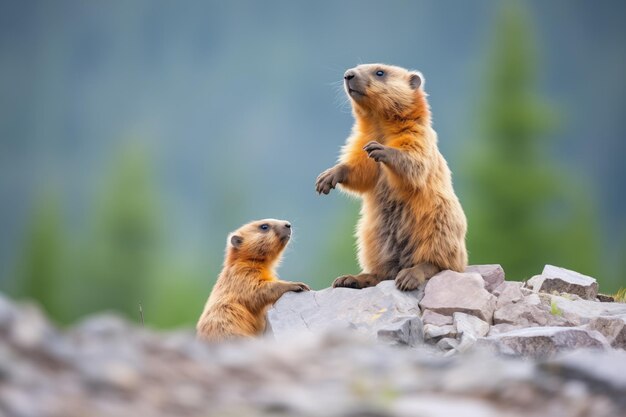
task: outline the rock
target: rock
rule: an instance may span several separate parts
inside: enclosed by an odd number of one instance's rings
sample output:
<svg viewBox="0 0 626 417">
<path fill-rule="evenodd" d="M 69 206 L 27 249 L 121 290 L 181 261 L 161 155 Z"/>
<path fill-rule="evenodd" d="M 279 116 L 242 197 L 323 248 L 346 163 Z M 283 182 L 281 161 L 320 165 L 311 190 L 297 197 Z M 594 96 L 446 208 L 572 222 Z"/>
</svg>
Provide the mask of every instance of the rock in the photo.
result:
<svg viewBox="0 0 626 417">
<path fill-rule="evenodd" d="M 550 312 L 543 309 L 538 305 L 520 302 L 518 303 L 509 303 L 495 310 L 493 318 L 494 324 L 509 324 L 520 327 L 546 326 L 550 320 Z"/>
<path fill-rule="evenodd" d="M 330 329 L 353 330 L 369 338 L 413 346 L 423 340 L 422 326 L 418 304 L 423 293 L 421 289 L 409 292 L 403 292 L 396 289 L 394 281 L 384 281 L 376 286 L 359 290 L 346 288 L 329 288 L 319 291 L 312 291 L 300 293 L 285 293 L 267 313 L 268 333 L 278 340 L 285 340 L 299 334 L 321 333 Z"/>
<path fill-rule="evenodd" d="M 471 335 L 477 338 L 485 336 L 488 332 L 490 328 L 488 323 L 474 316 L 469 315 L 464 313 L 460 313 L 456 312 L 458 313 L 454 313 L 454 324 L 456 328 L 458 334 L 463 335 Z"/>
<path fill-rule="evenodd" d="M 525 296 L 529 296 L 534 293 L 532 289 L 525 287 L 521 287 L 520 289 L 523 295 Z M 525 284 L 527 284 L 526 282 Z"/>
<path fill-rule="evenodd" d="M 571 300 L 565 297 L 552 295 L 550 299 L 560 311 L 579 317 L 582 323 L 586 323 L 593 318 L 598 317 L 602 317 L 621 316 L 626 315 L 626 303 L 604 302 L 600 302 L 585 300 Z"/>
<path fill-rule="evenodd" d="M 437 326 L 430 324 L 426 324 L 423 329 L 424 331 L 424 339 L 428 341 L 428 340 L 437 339 L 443 337 L 449 338 L 451 337 L 455 337 L 457 333 L 456 329 L 453 325 L 449 325 Z"/>
<path fill-rule="evenodd" d="M 610 347 L 605 338 L 598 332 L 581 328 L 549 327 L 534 327 L 520 329 L 487 337 L 480 340 L 480 344 L 490 346 L 500 353 L 507 355 L 519 355 L 539 358 L 551 356 L 559 352 L 582 348 L 592 348 L 605 349 Z"/>
<path fill-rule="evenodd" d="M 534 276 L 526 283 L 536 292 L 540 291 L 550 293 L 554 292 L 575 294 L 587 300 L 595 300 L 598 293 L 598 285 L 595 279 L 570 270 L 550 265 L 546 265 L 541 275 Z"/>
<path fill-rule="evenodd" d="M 499 324 L 495 324 L 491 326 L 487 335 L 490 336 L 496 335 L 509 332 L 517 329 L 522 328 L 522 326 L 518 326 L 506 323 L 501 323 Z"/>
<path fill-rule="evenodd" d="M 486 265 L 476 265 L 468 266 L 465 271 L 467 273 L 477 273 L 481 275 L 485 282 L 485 289 L 490 292 L 491 292 L 504 282 L 505 278 L 505 273 L 501 265 L 497 264 L 490 264 Z"/>
<path fill-rule="evenodd" d="M 454 320 L 455 326 L 460 337 L 460 343 L 456 346 L 455 350 L 459 352 L 464 352 L 470 349 L 476 342 L 478 338 L 486 335 L 490 327 L 488 323 L 474 316 L 458 312 L 454 314 Z"/>
<path fill-rule="evenodd" d="M 453 324 L 453 318 L 450 316 L 443 315 L 430 310 L 424 310 L 422 317 L 422 321 L 425 325 L 430 324 L 437 326 L 449 325 Z"/>
<path fill-rule="evenodd" d="M 437 344 L 437 347 L 442 350 L 446 351 L 450 350 L 455 349 L 459 346 L 459 341 L 455 338 L 441 338 Z"/>
<path fill-rule="evenodd" d="M 174 332 L 159 332 L 137 326 L 122 318 L 108 314 L 90 318 L 68 329 L 56 329 L 34 310 L 0 297 L 0 415 L 28 417 L 99 417 L 237 416 L 264 417 L 279 416 L 447 416 L 560 417 L 579 416 L 608 417 L 624 416 L 626 407 L 625 352 L 580 350 L 569 356 L 559 356 L 542 361 L 496 355 L 478 346 L 483 339 L 466 351 L 463 344 L 470 338 L 470 330 L 464 328 L 463 320 L 476 322 L 476 317 L 457 313 L 454 320 L 463 330 L 462 341 L 443 337 L 435 347 L 421 345 L 411 348 L 392 346 L 376 341 L 387 332 L 400 332 L 403 339 L 417 314 L 408 316 L 402 300 L 413 296 L 401 293 L 395 300 L 395 288 L 373 290 L 395 309 L 401 310 L 400 320 L 385 319 L 390 325 L 380 333 L 368 338 L 358 337 L 357 332 L 307 331 L 306 337 L 260 338 L 218 343 L 204 343 L 196 339 L 192 328 L 178 329 Z M 357 290 L 322 295 L 322 303 L 347 295 L 357 298 L 357 309 L 369 309 L 359 304 L 366 295 Z M 367 320 L 342 321 L 344 326 L 359 328 L 368 326 Z M 68 348 L 65 360 L 55 360 L 58 342 Z M 22 326 L 33 327 L 14 339 L 13 328 Z M 307 304 L 316 296 L 292 297 Z M 373 317 L 373 328 L 380 324 L 380 318 Z M 592 337 L 597 333 L 582 329 Z M 316 308 L 327 311 L 329 305 Z M 581 330 L 559 328 L 569 332 Z M 414 299 L 412 309 L 417 313 Z"/>
<path fill-rule="evenodd" d="M 515 303 L 521 301 L 524 297 L 521 287 L 522 283 L 516 282 L 504 282 L 498 286 L 492 293 L 497 296 L 496 308 L 500 308 L 506 304 Z"/>
<path fill-rule="evenodd" d="M 626 315 L 623 316 L 601 317 L 592 318 L 587 326 L 588 329 L 595 330 L 602 334 L 614 348 L 626 349 Z"/>
<path fill-rule="evenodd" d="M 626 411 L 626 352 L 619 350 L 611 350 L 601 353 L 584 351 L 574 351 L 549 360 L 541 365 L 547 372 L 553 373 L 557 372 L 569 378 L 585 381 L 591 385 L 598 391 L 611 391 L 621 396 L 622 404 Z"/>
<path fill-rule="evenodd" d="M 489 293 L 484 287 L 485 283 L 482 277 L 476 273 L 459 273 L 447 270 L 441 272 L 430 279 L 426 284 L 424 296 L 419 305 L 423 310 L 428 309 L 443 315 L 451 315 L 456 312 L 461 312 L 477 316 L 490 324 L 492 320 L 496 302 L 496 297 Z"/>
<path fill-rule="evenodd" d="M 378 340 L 386 341 L 392 344 L 400 344 L 414 346 L 423 339 L 423 328 L 421 320 L 417 317 L 402 319 L 381 328 L 377 331 Z"/>
</svg>

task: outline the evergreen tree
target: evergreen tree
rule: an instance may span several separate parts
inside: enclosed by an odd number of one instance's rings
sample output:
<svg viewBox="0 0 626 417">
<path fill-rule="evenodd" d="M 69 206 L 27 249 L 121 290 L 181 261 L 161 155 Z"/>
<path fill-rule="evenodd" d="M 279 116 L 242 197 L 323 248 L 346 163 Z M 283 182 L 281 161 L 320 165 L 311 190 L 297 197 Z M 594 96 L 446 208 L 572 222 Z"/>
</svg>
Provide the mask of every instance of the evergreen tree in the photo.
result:
<svg viewBox="0 0 626 417">
<path fill-rule="evenodd" d="M 536 56 L 529 22 L 519 3 L 507 3 L 497 23 L 492 52 L 487 60 L 486 85 L 480 90 L 485 93 L 480 107 L 483 113 L 479 116 L 481 140 L 476 142 L 467 179 L 468 192 L 465 205 L 469 221 L 468 242 L 471 263 L 501 263 L 511 279 L 523 279 L 539 273 L 546 262 L 598 276 L 598 245 L 593 218 L 593 207 L 580 184 L 571 183 L 570 176 L 556 169 L 554 163 L 547 158 L 548 148 L 545 143 L 554 124 L 555 112 L 536 92 Z"/>
<path fill-rule="evenodd" d="M 97 201 L 94 211 L 95 218 L 90 237 L 79 250 L 83 264 L 76 276 L 73 291 L 75 309 L 70 313 L 68 318 L 73 319 L 87 313 L 103 310 L 116 310 L 124 313 L 133 319 L 138 317 L 138 305 L 148 297 L 148 291 L 157 271 L 157 263 L 159 259 L 161 234 L 158 217 L 157 201 L 151 180 L 152 174 L 143 149 L 134 144 L 125 149 L 113 166 L 112 174 Z"/>
<path fill-rule="evenodd" d="M 17 268 L 16 279 L 13 285 L 14 291 L 17 296 L 35 300 L 53 317 L 57 316 L 59 307 L 58 290 L 64 266 L 65 243 L 61 212 L 57 197 L 51 193 L 47 193 L 35 204 L 31 222 L 27 229 L 24 247 Z"/>
</svg>

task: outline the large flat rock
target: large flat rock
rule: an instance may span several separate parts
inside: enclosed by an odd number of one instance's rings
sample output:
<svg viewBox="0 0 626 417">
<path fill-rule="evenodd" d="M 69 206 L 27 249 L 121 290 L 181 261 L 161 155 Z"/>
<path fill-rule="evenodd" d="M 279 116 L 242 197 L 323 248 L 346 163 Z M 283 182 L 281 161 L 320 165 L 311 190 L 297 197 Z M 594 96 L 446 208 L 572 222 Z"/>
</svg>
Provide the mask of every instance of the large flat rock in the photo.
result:
<svg viewBox="0 0 626 417">
<path fill-rule="evenodd" d="M 485 321 L 491 324 L 496 303 L 496 297 L 488 292 L 485 288 L 485 282 L 480 274 L 476 273 L 459 273 L 447 270 L 441 272 L 430 279 L 426 284 L 424 296 L 420 303 L 420 307 L 425 310 L 427 309 L 443 315 L 451 315 L 456 312 L 464 313 L 476 316 Z"/>
<path fill-rule="evenodd" d="M 298 293 L 289 292 L 282 296 L 268 312 L 267 317 L 268 328 L 266 332 L 279 340 L 287 339 L 299 334 L 321 333 L 330 330 L 351 330 L 370 338 L 399 344 L 414 345 L 423 340 L 423 332 L 418 303 L 423 294 L 421 289 L 409 292 L 404 292 L 397 289 L 394 281 L 384 281 L 376 286 L 359 290 L 346 288 L 328 288 L 323 290 Z"/>
<path fill-rule="evenodd" d="M 549 357 L 561 352 L 584 348 L 606 349 L 611 347 L 603 335 L 598 332 L 579 327 L 575 328 L 565 327 L 533 327 L 514 330 L 504 333 L 493 335 L 479 340 L 479 345 L 492 346 L 498 353 L 506 355 L 521 356 L 540 358 Z"/>
</svg>

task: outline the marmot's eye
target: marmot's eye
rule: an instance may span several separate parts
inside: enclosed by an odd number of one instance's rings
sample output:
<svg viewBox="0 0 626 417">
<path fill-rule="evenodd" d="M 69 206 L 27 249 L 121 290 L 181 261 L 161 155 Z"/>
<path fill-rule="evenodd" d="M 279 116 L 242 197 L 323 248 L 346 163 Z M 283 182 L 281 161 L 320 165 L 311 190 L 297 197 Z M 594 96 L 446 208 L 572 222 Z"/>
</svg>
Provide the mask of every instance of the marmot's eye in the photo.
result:
<svg viewBox="0 0 626 417">
<path fill-rule="evenodd" d="M 379 69 L 376 73 L 377 76 L 382 77 L 384 75 L 384 71 L 380 70 Z"/>
<path fill-rule="evenodd" d="M 263 224 L 259 226 L 260 229 L 265 231 L 269 229 L 269 225 L 267 224 Z"/>
</svg>

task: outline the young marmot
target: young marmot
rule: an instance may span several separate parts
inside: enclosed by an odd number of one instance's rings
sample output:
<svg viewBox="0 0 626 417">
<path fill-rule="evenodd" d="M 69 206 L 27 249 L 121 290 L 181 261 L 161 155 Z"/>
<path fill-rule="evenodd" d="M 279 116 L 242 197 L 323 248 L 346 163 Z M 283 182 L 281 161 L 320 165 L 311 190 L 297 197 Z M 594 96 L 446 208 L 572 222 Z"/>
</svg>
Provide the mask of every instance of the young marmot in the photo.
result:
<svg viewBox="0 0 626 417">
<path fill-rule="evenodd" d="M 250 222 L 228 236 L 224 266 L 210 295 L 197 325 L 197 334 L 200 338 L 212 341 L 219 341 L 231 338 L 257 336 L 265 330 L 265 315 L 267 308 L 279 299 L 285 292 L 292 291 L 300 292 L 311 290 L 306 284 L 299 282 L 290 282 L 277 279 L 274 270 L 280 260 L 281 255 L 291 236 L 291 226 L 289 222 L 271 219 Z"/>
<path fill-rule="evenodd" d="M 450 171 L 445 160 L 438 150 L 436 133 L 431 126 L 430 110 L 423 87 L 423 75 L 398 67 L 379 64 L 358 65 L 344 74 L 344 87 L 352 103 L 355 125 L 342 151 L 338 164 L 319 175 L 316 186 L 318 193 L 328 194 L 338 183 L 346 191 L 362 196 L 362 208 L 357 230 L 359 261 L 363 273 L 357 275 L 348 275 L 337 278 L 333 283 L 334 287 L 362 288 L 377 285 L 381 280 L 395 279 L 398 289 L 412 290 L 444 268 L 463 272 L 467 263 L 467 254 L 465 245 L 466 219 L 460 203 L 453 190 Z"/>
</svg>

